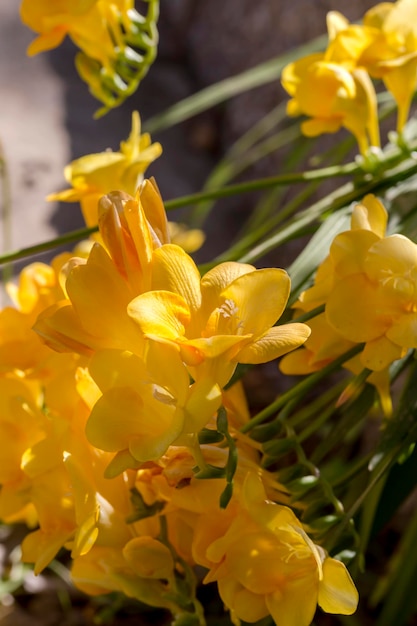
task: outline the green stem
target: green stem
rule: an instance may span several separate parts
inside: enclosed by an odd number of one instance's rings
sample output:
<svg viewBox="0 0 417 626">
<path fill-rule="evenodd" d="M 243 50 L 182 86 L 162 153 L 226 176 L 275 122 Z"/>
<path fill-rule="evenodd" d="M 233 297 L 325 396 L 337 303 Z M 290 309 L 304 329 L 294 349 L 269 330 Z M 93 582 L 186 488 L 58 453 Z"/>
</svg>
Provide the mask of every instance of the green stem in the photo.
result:
<svg viewBox="0 0 417 626">
<path fill-rule="evenodd" d="M 226 186 L 220 189 L 215 189 L 180 197 L 181 198 L 166 201 L 165 206 L 168 211 L 174 209 L 211 199 L 223 198 L 245 193 L 262 190 L 278 186 L 289 185 L 311 181 L 319 181 L 356 174 L 363 170 L 356 162 L 352 162 L 345 165 L 338 165 L 297 173 L 292 173 L 269 177 L 232 185 Z"/>
<path fill-rule="evenodd" d="M 90 235 L 98 231 L 98 226 L 94 226 L 96 227 L 84 228 L 69 232 L 64 235 L 57 237 L 52 240 L 14 251 L 6 254 L 0 255 L 0 265 L 7 263 L 12 262 L 50 250 L 58 246 L 75 242 L 88 237 Z"/>
<path fill-rule="evenodd" d="M 321 370 L 309 376 L 297 384 L 291 389 L 283 394 L 275 401 L 256 415 L 246 424 L 242 427 L 241 431 L 245 433 L 249 431 L 257 425 L 265 421 L 288 403 L 294 399 L 300 402 L 304 395 L 326 376 L 335 371 L 346 361 L 350 359 L 363 350 L 363 344 L 358 344 L 333 361 Z"/>
</svg>

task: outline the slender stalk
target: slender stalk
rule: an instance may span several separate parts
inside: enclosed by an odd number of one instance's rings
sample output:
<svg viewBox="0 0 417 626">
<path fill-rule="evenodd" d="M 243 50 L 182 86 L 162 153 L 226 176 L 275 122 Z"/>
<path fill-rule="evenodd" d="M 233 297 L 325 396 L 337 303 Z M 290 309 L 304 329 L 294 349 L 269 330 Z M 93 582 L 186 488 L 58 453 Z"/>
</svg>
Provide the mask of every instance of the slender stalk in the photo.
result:
<svg viewBox="0 0 417 626">
<path fill-rule="evenodd" d="M 12 209 L 11 190 L 6 158 L 1 141 L 0 141 L 0 172 L 2 192 L 1 195 L 1 208 L 2 232 L 3 250 L 7 250 L 11 247 L 12 239 L 12 223 L 11 219 Z M 8 282 L 11 278 L 12 274 L 12 267 L 9 265 L 5 265 L 2 271 L 2 278 L 4 283 Z"/>
<path fill-rule="evenodd" d="M 304 395 L 320 381 L 329 374 L 337 370 L 343 363 L 362 351 L 364 344 L 358 344 L 333 361 L 321 370 L 309 376 L 297 384 L 291 389 L 283 394 L 275 401 L 261 411 L 242 427 L 241 432 L 248 432 L 257 425 L 265 421 L 288 403 L 294 399 L 300 402 Z"/>
</svg>

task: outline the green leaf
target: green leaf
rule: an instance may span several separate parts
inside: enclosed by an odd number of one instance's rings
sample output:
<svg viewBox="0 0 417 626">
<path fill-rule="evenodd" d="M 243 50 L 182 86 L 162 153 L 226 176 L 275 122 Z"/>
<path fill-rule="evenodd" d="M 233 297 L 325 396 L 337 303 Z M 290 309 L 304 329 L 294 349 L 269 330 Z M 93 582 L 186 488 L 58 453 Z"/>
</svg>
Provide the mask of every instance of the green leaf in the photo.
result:
<svg viewBox="0 0 417 626">
<path fill-rule="evenodd" d="M 312 52 L 325 48 L 327 40 L 327 35 L 323 35 L 297 48 L 248 70 L 210 86 L 176 104 L 166 111 L 151 118 L 143 125 L 145 131 L 153 133 L 172 126 L 192 117 L 240 94 L 265 84 L 278 81 L 282 69 L 289 63 Z"/>
</svg>

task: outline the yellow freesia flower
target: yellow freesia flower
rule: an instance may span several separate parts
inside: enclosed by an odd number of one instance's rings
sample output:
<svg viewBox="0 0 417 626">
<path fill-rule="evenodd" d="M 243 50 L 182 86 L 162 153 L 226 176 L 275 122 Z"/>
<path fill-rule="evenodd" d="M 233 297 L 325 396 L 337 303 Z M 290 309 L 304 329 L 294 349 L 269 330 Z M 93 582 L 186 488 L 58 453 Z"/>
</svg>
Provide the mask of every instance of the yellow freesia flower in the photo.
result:
<svg viewBox="0 0 417 626">
<path fill-rule="evenodd" d="M 114 152 L 110 150 L 81 157 L 65 167 L 64 174 L 67 181 L 72 185 L 72 189 L 67 190 L 49 195 L 48 200 L 68 202 L 75 202 L 80 201 L 83 216 L 87 226 L 95 226 L 98 222 L 98 202 L 102 196 L 116 190 L 120 190 L 134 196 L 139 185 L 143 180 L 143 174 L 149 166 L 163 152 L 160 143 L 152 143 L 149 133 L 141 134 L 141 123 L 139 114 L 136 110 L 132 115 L 132 129 L 128 139 L 120 143 L 120 151 Z"/>
<path fill-rule="evenodd" d="M 358 343 L 365 341 L 362 331 L 370 316 L 375 315 L 376 302 L 370 302 L 372 290 L 364 285 L 363 279 L 367 256 L 374 245 L 384 240 L 387 221 L 387 213 L 381 202 L 371 194 L 354 207 L 351 220 L 351 230 L 338 234 L 331 245 L 329 255 L 319 267 L 312 287 L 303 292 L 295 306 L 299 312 L 308 312 L 321 305 L 326 304 L 325 312 L 307 322 L 312 332 L 301 350 L 285 356 L 280 363 L 280 370 L 286 374 L 304 374 L 317 371 Z M 380 343 L 380 353 L 373 351 L 371 356 L 372 346 L 367 344 L 361 354 L 345 363 L 344 367 L 357 375 L 364 367 L 374 370 L 367 380 L 377 388 L 385 415 L 391 415 L 392 405 L 389 390 L 389 380 L 388 365 L 403 354 L 401 349 L 393 350 L 393 346 Z M 350 332 L 341 331 L 339 313 L 355 329 Z M 359 303 L 349 299 L 353 297 L 351 289 L 348 296 L 345 290 L 348 284 L 353 284 L 357 287 L 354 298 L 359 298 Z M 363 303 L 364 315 L 354 312 Z M 349 307 L 342 313 L 342 306 Z"/>
<path fill-rule="evenodd" d="M 414 0 L 399 0 L 394 3 L 383 2 L 370 9 L 365 15 L 363 21 L 365 26 L 375 29 L 378 33 L 378 37 L 366 52 L 363 62 L 370 74 L 375 78 L 382 78 L 386 87 L 392 94 L 397 103 L 398 109 L 397 131 L 401 133 L 408 117 L 412 98 L 417 86 L 417 7 Z"/>
<path fill-rule="evenodd" d="M 58 351 L 69 351 L 89 355 L 92 351 L 109 348 L 132 350 L 141 356 L 144 346 L 142 335 L 127 314 L 127 305 L 135 296 L 151 287 L 151 268 L 153 248 L 161 245 L 169 236 L 164 208 L 156 187 L 149 181 L 145 181 L 138 190 L 137 199 L 119 192 L 103 197 L 100 203 L 99 225 L 101 238 L 106 249 L 98 243 L 92 247 L 88 259 L 74 258 L 67 265 L 65 286 L 67 297 L 40 313 L 34 328 L 49 346 Z"/>
<path fill-rule="evenodd" d="M 219 408 L 221 401 L 221 392 L 217 385 L 208 379 L 190 385 L 189 376 L 177 352 L 171 346 L 150 344 L 144 362 L 132 353 L 109 350 L 96 353 L 89 364 L 89 372 L 103 394 L 93 406 L 86 427 L 86 434 L 91 444 L 100 449 L 117 453 L 107 471 L 108 476 L 120 473 L 126 469 L 138 467 L 145 461 L 157 461 L 180 436 L 186 433 L 196 433 L 203 428 Z"/>
<path fill-rule="evenodd" d="M 210 513 L 200 517 L 196 525 L 193 552 L 196 561 L 210 569 L 203 582 L 217 582 L 220 596 L 235 618 L 253 623 L 270 615 L 278 626 L 310 626 L 318 604 L 326 612 L 350 615 L 356 610 L 358 595 L 354 585 L 344 565 L 328 556 L 324 550 L 312 542 L 291 510 L 267 499 L 259 478 L 253 474 L 248 474 L 243 487 L 238 507 L 229 507 L 224 512 Z"/>
<path fill-rule="evenodd" d="M 417 245 L 402 235 L 392 235 L 374 243 L 370 246 L 364 259 L 362 273 L 355 275 L 346 275 L 335 287 L 329 297 L 326 308 L 326 312 L 329 323 L 344 337 L 352 341 L 366 343 L 362 358 L 364 365 L 370 369 L 379 371 L 385 368 L 393 361 L 406 355 L 407 350 L 417 348 L 417 334 L 416 330 L 417 316 Z M 342 309 L 349 302 L 349 315 Z"/>
<path fill-rule="evenodd" d="M 307 115 L 310 119 L 302 123 L 301 130 L 306 136 L 315 136 L 325 133 L 333 133 L 344 127 L 355 136 L 362 155 L 366 155 L 371 146 L 380 146 L 375 92 L 368 74 L 361 68 L 351 68 L 329 60 L 324 53 L 317 53 L 294 62 L 285 67 L 282 74 L 282 85 L 292 97 L 288 104 L 287 111 L 290 116 Z"/>
<path fill-rule="evenodd" d="M 195 380 L 208 377 L 223 387 L 230 379 L 238 362 L 247 363 L 261 363 L 274 359 L 304 343 L 310 332 L 303 324 L 290 324 L 278 327 L 272 327 L 284 311 L 290 289 L 290 279 L 283 270 L 275 269 L 256 270 L 253 266 L 231 262 L 222 264 L 212 269 L 201 280 L 199 272 L 192 259 L 178 246 L 168 244 L 154 251 L 152 273 L 153 290 L 136 297 L 128 306 L 128 314 L 139 327 L 146 337 L 176 346 Z"/>
<path fill-rule="evenodd" d="M 325 52 L 313 54 L 291 63 L 284 68 L 281 79 L 283 86 L 292 98 L 288 103 L 287 111 L 290 116 L 305 115 L 312 118 L 302 123 L 301 130 L 306 136 L 316 136 L 323 133 L 333 133 L 344 127 L 355 136 L 362 155 L 366 155 L 370 147 L 380 147 L 376 94 L 371 80 L 363 65 L 362 56 L 373 43 L 378 34 L 376 30 L 370 27 L 352 25 L 338 12 L 330 12 L 327 17 L 327 23 L 329 35 L 329 44 Z"/>
</svg>

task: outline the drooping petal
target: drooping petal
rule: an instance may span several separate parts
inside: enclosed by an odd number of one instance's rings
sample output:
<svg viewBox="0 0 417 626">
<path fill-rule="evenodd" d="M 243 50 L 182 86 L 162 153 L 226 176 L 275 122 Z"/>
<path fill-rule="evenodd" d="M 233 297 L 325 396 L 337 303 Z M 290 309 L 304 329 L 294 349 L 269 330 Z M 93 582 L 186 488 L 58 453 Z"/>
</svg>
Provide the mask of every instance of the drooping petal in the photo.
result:
<svg viewBox="0 0 417 626">
<path fill-rule="evenodd" d="M 295 323 L 293 324 L 288 324 L 272 328 L 258 339 L 241 349 L 234 360 L 243 363 L 250 363 L 255 364 L 264 363 L 273 360 L 302 345 L 310 335 L 311 331 L 309 327 L 304 324 Z"/>
<path fill-rule="evenodd" d="M 361 355 L 361 361 L 366 368 L 379 372 L 385 369 L 394 361 L 402 357 L 403 355 L 401 346 L 394 343 L 384 335 L 372 341 L 367 342 Z"/>
<path fill-rule="evenodd" d="M 128 449 L 134 458 L 140 461 L 145 461 L 158 459 L 181 432 L 183 425 L 183 414 L 172 405 L 166 404 L 155 399 L 144 403 L 143 396 L 134 389 L 126 387 L 116 387 L 108 390 L 95 405 L 86 426 L 86 436 L 92 444 L 100 449 L 112 452 Z"/>
<path fill-rule="evenodd" d="M 168 547 L 156 539 L 149 536 L 136 537 L 128 542 L 123 549 L 123 555 L 126 560 L 134 572 L 139 576 L 144 578 L 159 579 L 171 579 L 173 575 L 174 563 L 171 552 Z"/>
<path fill-rule="evenodd" d="M 323 564 L 323 578 L 320 582 L 318 596 L 318 604 L 325 612 L 335 614 L 349 615 L 353 614 L 356 610 L 358 602 L 358 593 L 349 573 L 343 563 L 331 558 L 326 558 Z"/>
<path fill-rule="evenodd" d="M 268 615 L 268 610 L 265 601 L 265 596 L 258 594 L 252 592 L 241 585 L 235 580 L 226 578 L 219 581 L 218 585 L 220 596 L 227 607 L 232 607 L 232 614 L 245 621 L 251 623 L 257 622 Z"/>
<path fill-rule="evenodd" d="M 130 387 L 135 388 L 139 383 L 147 380 L 148 376 L 144 362 L 135 355 L 128 351 L 110 350 L 101 350 L 94 354 L 89 364 L 89 370 L 92 377 L 103 393 L 114 387 Z"/>
<path fill-rule="evenodd" d="M 318 586 L 318 575 L 311 571 L 306 576 L 293 580 L 289 586 L 284 590 L 277 589 L 275 593 L 267 595 L 265 599 L 269 611 L 276 624 L 280 626 L 310 626 L 312 621 L 317 607 Z"/>
</svg>

